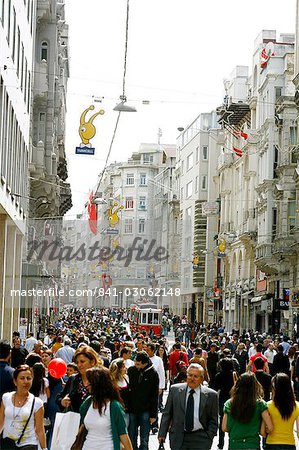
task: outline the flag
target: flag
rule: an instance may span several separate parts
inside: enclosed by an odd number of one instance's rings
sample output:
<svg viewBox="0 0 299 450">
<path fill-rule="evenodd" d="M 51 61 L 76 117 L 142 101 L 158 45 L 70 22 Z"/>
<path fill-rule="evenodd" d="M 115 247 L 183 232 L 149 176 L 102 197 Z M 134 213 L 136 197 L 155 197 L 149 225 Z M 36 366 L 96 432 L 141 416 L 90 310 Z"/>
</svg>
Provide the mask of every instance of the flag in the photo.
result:
<svg viewBox="0 0 299 450">
<path fill-rule="evenodd" d="M 235 131 L 232 133 L 236 136 L 238 136 L 243 137 L 246 141 L 248 138 L 248 134 L 244 132 L 240 131 Z"/>
<path fill-rule="evenodd" d="M 264 48 L 263 47 L 261 54 L 261 59 L 260 66 L 263 70 L 267 64 L 269 59 L 269 55 L 266 53 L 266 49 Z"/>
<path fill-rule="evenodd" d="M 90 229 L 93 234 L 97 234 L 97 206 L 93 201 L 94 197 L 93 192 L 92 190 L 89 197 L 89 202 L 87 207 L 88 211 L 88 221 Z"/>
<path fill-rule="evenodd" d="M 242 157 L 243 155 L 243 154 L 242 150 L 239 149 L 235 147 L 233 147 L 233 149 L 235 153 L 238 157 Z"/>
</svg>

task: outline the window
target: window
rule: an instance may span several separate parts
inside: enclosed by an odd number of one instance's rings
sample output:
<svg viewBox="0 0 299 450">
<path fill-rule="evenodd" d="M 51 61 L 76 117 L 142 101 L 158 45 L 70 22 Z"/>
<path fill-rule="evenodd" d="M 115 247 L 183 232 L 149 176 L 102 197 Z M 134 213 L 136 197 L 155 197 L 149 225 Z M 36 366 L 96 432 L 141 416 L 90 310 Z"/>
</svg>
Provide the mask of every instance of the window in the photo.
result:
<svg viewBox="0 0 299 450">
<path fill-rule="evenodd" d="M 45 41 L 44 40 L 41 44 L 41 61 L 47 61 L 48 59 L 48 43 Z"/>
<path fill-rule="evenodd" d="M 5 1 L 7 0 L 2 0 L 2 4 L 1 15 L 1 19 L 2 27 L 4 26 L 4 22 L 5 8 Z"/>
<path fill-rule="evenodd" d="M 186 186 L 186 198 L 190 198 L 192 195 L 192 181 L 190 181 Z"/>
<path fill-rule="evenodd" d="M 277 100 L 280 96 L 281 98 L 282 92 L 282 88 L 280 87 L 275 87 L 275 100 Z"/>
<path fill-rule="evenodd" d="M 153 163 L 153 155 L 151 154 L 144 154 L 143 157 L 143 161 L 146 163 Z"/>
<path fill-rule="evenodd" d="M 276 236 L 277 224 L 277 210 L 276 208 L 272 208 L 272 242 L 273 242 Z"/>
<path fill-rule="evenodd" d="M 296 203 L 294 200 L 290 200 L 288 204 L 288 229 L 289 233 L 293 233 L 296 225 Z"/>
<path fill-rule="evenodd" d="M 30 101 L 31 85 L 31 74 L 29 70 L 28 75 L 28 88 L 27 105 L 27 111 L 29 114 L 30 106 Z"/>
<path fill-rule="evenodd" d="M 24 82 L 24 99 L 26 105 L 27 97 L 27 82 L 28 70 L 28 66 L 27 59 L 25 56 L 25 65 Z"/>
<path fill-rule="evenodd" d="M 45 141 L 45 131 L 46 115 L 44 112 L 40 112 L 39 115 L 38 132 L 38 141 L 46 142 Z"/>
<path fill-rule="evenodd" d="M 202 149 L 202 159 L 206 161 L 207 159 L 208 161 L 208 146 L 203 146 Z"/>
<path fill-rule="evenodd" d="M 181 175 L 183 175 L 184 171 L 184 162 L 182 159 L 181 164 Z"/>
<path fill-rule="evenodd" d="M 181 201 L 183 201 L 184 197 L 183 199 L 184 195 L 184 191 L 182 186 L 181 191 Z"/>
<path fill-rule="evenodd" d="M 14 6 L 13 8 L 13 32 L 12 39 L 13 37 L 12 48 L 12 58 L 13 62 L 15 61 L 15 57 L 16 43 L 16 12 Z"/>
<path fill-rule="evenodd" d="M 21 90 L 23 90 L 24 71 L 24 46 L 22 42 L 21 47 L 21 81 L 20 79 L 21 83 Z"/>
<path fill-rule="evenodd" d="M 277 178 L 277 174 L 276 171 L 278 164 L 278 148 L 275 144 L 274 146 L 274 152 L 273 169 L 273 178 Z"/>
<path fill-rule="evenodd" d="M 131 219 L 125 219 L 125 226 L 124 233 L 127 234 L 132 234 L 133 230 L 133 220 Z"/>
<path fill-rule="evenodd" d="M 134 185 L 134 174 L 127 174 L 126 183 L 128 185 Z"/>
<path fill-rule="evenodd" d="M 199 189 L 199 176 L 196 176 L 195 181 L 195 193 L 197 193 Z"/>
<path fill-rule="evenodd" d="M 203 177 L 202 175 L 202 179 L 201 188 L 202 190 L 206 190 L 207 188 L 207 177 L 205 174 Z"/>
<path fill-rule="evenodd" d="M 16 60 L 17 66 L 17 75 L 19 78 L 20 62 L 20 30 L 18 26 L 17 41 L 17 62 Z"/>
<path fill-rule="evenodd" d="M 7 37 L 8 45 L 10 45 L 10 35 L 11 19 L 11 0 L 8 0 L 8 4 L 7 21 Z"/>
<path fill-rule="evenodd" d="M 187 171 L 189 171 L 193 166 L 193 153 L 192 153 L 188 155 L 187 158 Z"/>
<path fill-rule="evenodd" d="M 197 145 L 195 154 L 196 156 L 195 155 L 196 160 L 196 163 L 198 163 L 199 159 L 199 148 Z"/>
<path fill-rule="evenodd" d="M 295 126 L 291 126 L 290 129 L 290 145 L 297 145 L 297 127 Z"/>
<path fill-rule="evenodd" d="M 140 174 L 140 185 L 145 185 L 147 184 L 146 175 L 147 174 Z"/>
<path fill-rule="evenodd" d="M 139 203 L 138 208 L 144 210 L 146 209 L 146 197 L 144 196 L 140 196 L 139 199 Z"/>
<path fill-rule="evenodd" d="M 138 233 L 139 232 L 141 234 L 145 233 L 145 219 L 139 219 Z"/>
<path fill-rule="evenodd" d="M 134 202 L 133 197 L 126 197 L 125 208 L 128 209 L 133 209 L 134 207 Z"/>
<path fill-rule="evenodd" d="M 186 238 L 185 239 L 185 256 L 186 258 L 191 257 L 191 238 L 190 236 Z"/>
<path fill-rule="evenodd" d="M 187 234 L 191 233 L 192 223 L 192 207 L 190 207 L 186 209 L 186 214 L 185 218 L 186 222 L 185 231 Z"/>
</svg>

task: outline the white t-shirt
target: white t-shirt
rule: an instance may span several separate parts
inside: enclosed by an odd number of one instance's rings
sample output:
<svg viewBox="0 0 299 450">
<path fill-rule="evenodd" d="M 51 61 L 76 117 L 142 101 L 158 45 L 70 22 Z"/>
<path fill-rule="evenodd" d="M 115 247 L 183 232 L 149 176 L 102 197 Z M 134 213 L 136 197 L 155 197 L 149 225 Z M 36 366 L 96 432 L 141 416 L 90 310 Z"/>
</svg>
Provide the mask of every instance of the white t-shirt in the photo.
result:
<svg viewBox="0 0 299 450">
<path fill-rule="evenodd" d="M 104 410 L 100 416 L 98 409 L 94 409 L 92 403 L 88 410 L 84 420 L 84 424 L 88 432 L 86 439 L 83 446 L 83 450 L 113 450 L 114 448 L 113 444 L 111 423 L 110 416 L 110 401 L 106 406 L 106 410 Z"/>
<path fill-rule="evenodd" d="M 44 392 L 41 391 L 39 395 L 39 399 L 41 399 L 43 403 L 47 403 L 48 400 L 46 392 L 46 388 L 50 387 L 49 386 L 49 380 L 46 378 L 44 378 Z"/>
<path fill-rule="evenodd" d="M 4 413 L 5 417 L 4 419 L 3 438 L 7 437 L 17 441 L 21 434 L 30 414 L 31 409 L 34 396 L 30 392 L 29 398 L 22 407 L 15 407 L 12 402 L 12 396 L 16 393 L 14 392 L 4 393 L 2 398 L 4 407 Z M 43 406 L 43 402 L 39 398 L 35 398 L 35 403 L 33 412 L 22 439 L 19 446 L 32 445 L 38 445 L 38 439 L 35 432 L 34 425 L 34 414 Z"/>
</svg>

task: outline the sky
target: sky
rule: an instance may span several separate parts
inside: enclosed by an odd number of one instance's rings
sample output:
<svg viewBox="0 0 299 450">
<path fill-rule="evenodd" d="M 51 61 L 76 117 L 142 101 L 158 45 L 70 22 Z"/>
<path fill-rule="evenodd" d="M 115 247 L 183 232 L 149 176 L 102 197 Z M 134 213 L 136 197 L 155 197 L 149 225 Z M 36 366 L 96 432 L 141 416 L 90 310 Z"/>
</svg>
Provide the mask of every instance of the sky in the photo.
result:
<svg viewBox="0 0 299 450">
<path fill-rule="evenodd" d="M 222 103 L 224 94 L 223 80 L 228 78 L 236 65 L 248 65 L 250 70 L 255 37 L 264 29 L 277 30 L 277 40 L 280 33 L 295 33 L 295 0 L 252 0 L 248 2 L 237 0 L 130 0 L 126 87 L 126 94 L 129 104 L 136 107 L 137 113 L 122 113 L 109 161 L 125 161 L 138 150 L 141 143 L 157 143 L 159 127 L 162 131 L 161 144 L 175 144 L 179 132 L 177 127 L 187 127 L 201 112 L 210 112 Z M 103 169 L 118 114 L 113 109 L 122 93 L 122 84 L 125 46 L 126 0 L 66 0 L 66 20 L 69 26 L 70 66 L 70 76 L 68 84 L 66 128 L 66 152 L 73 199 L 73 207 L 66 216 L 72 218 L 83 211 L 90 191 L 97 185 L 98 175 Z M 75 148 L 82 142 L 78 133 L 81 112 L 91 105 L 95 106 L 94 112 L 104 108 L 105 113 L 94 120 L 96 134 L 91 142 L 95 149 L 95 156 L 75 155 Z M 142 104 L 147 99 L 149 104 Z"/>
</svg>

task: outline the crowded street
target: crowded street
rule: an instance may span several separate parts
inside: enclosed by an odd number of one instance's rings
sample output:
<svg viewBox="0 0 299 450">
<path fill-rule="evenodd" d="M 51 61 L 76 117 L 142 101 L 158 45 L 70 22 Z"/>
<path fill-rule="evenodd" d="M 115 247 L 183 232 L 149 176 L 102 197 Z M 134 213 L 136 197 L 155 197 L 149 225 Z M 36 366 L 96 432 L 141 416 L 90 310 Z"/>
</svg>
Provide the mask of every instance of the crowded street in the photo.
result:
<svg viewBox="0 0 299 450">
<path fill-rule="evenodd" d="M 53 0 L 1 0 L 0 15 L 0 450 L 299 450 L 299 0 L 253 0 L 244 6 L 237 0 Z"/>
<path fill-rule="evenodd" d="M 0 423 L 4 429 L 2 448 L 9 449 L 8 441 L 21 431 L 21 416 L 8 410 L 8 398 L 20 411 L 33 398 L 40 407 L 34 415 L 36 431 L 41 448 L 73 450 L 98 448 L 94 440 L 99 438 L 90 410 L 90 400 L 98 401 L 105 392 L 104 403 L 114 410 L 113 414 L 118 415 L 119 439 L 123 446 L 129 450 L 154 450 L 163 442 L 165 449 L 174 448 L 173 435 L 177 434 L 177 439 L 182 439 L 183 446 L 192 439 L 203 449 L 230 449 L 236 432 L 242 426 L 241 442 L 245 444 L 254 438 L 259 449 L 261 437 L 287 440 L 290 446 L 298 442 L 296 430 L 299 422 L 298 379 L 299 374 L 298 343 L 285 335 L 269 335 L 251 330 L 231 333 L 215 323 L 209 326 L 196 322 L 191 324 L 186 317 L 173 316 L 170 312 L 151 308 L 111 309 L 76 308 L 68 307 L 56 315 L 55 322 L 45 330 L 40 328 L 36 336 L 31 332 L 24 340 L 16 330 L 12 337 L 13 347 L 6 341 L 0 341 L 0 360 L 1 394 Z M 232 420 L 229 405 L 243 388 L 248 398 L 252 389 L 257 403 L 264 406 L 255 423 L 236 419 L 237 427 L 235 431 L 231 421 L 226 429 L 225 420 Z M 294 402 L 294 411 L 287 421 L 288 430 L 285 434 L 279 429 L 273 401 L 276 397 L 275 388 L 279 390 L 284 405 L 287 397 Z M 189 409 L 189 399 L 185 413 L 180 402 L 186 403 L 186 389 L 195 395 L 198 388 L 200 413 L 196 413 L 196 403 Z M 78 443 L 80 416 L 87 430 L 83 440 Z M 111 440 L 108 424 L 102 429 L 107 443 Z M 38 425 L 37 414 L 41 414 L 43 421 Z M 268 431 L 267 437 L 262 430 L 263 422 Z M 26 435 L 26 441 L 31 442 L 35 437 Z M 13 424 L 9 425 L 12 416 Z"/>
</svg>

